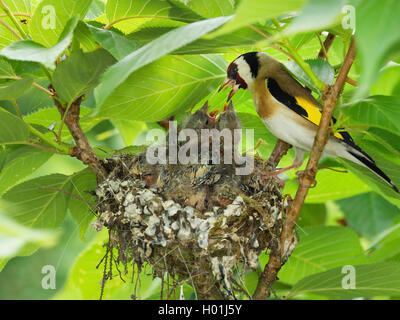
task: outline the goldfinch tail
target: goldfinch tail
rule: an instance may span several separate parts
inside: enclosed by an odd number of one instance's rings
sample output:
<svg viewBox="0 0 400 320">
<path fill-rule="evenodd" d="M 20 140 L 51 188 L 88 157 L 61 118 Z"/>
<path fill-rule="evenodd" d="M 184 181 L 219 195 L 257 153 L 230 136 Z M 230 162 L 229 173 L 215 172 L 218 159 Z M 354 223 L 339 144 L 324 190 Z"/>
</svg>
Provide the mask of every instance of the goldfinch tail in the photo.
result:
<svg viewBox="0 0 400 320">
<path fill-rule="evenodd" d="M 352 161 L 360 164 L 368 168 L 387 183 L 389 184 L 392 189 L 398 193 L 400 193 L 398 189 L 393 183 L 389 177 L 380 169 L 376 166 L 375 161 L 367 154 L 359 148 L 352 148 L 351 150 L 347 149 L 347 152 L 354 158 L 352 159 L 349 158 L 351 157 L 347 157 L 348 159 Z M 358 161 L 353 161 L 355 157 Z"/>
</svg>

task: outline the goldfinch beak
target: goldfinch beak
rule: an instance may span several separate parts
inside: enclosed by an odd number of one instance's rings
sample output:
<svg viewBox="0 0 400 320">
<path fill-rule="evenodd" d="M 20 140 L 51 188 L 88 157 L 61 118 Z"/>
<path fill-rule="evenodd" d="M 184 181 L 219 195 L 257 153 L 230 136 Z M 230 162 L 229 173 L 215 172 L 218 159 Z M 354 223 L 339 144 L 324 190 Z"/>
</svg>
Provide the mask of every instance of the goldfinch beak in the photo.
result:
<svg viewBox="0 0 400 320">
<path fill-rule="evenodd" d="M 225 87 L 229 86 L 232 87 L 232 88 L 228 96 L 227 102 L 228 101 L 229 101 L 238 90 L 239 88 L 239 86 L 236 86 L 236 81 L 233 79 L 226 78 L 220 87 L 218 91 L 219 92 Z"/>
</svg>

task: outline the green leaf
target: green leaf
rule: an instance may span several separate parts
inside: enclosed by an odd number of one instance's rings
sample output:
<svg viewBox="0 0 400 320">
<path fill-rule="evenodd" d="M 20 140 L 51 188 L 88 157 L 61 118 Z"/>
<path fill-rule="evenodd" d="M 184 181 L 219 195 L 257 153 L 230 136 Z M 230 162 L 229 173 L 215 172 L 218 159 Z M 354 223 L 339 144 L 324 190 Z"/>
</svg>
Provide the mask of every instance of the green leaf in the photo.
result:
<svg viewBox="0 0 400 320">
<path fill-rule="evenodd" d="M 315 203 L 317 204 L 309 203 L 305 203 L 307 204 L 303 204 L 297 224 L 302 228 L 312 226 L 320 226 L 324 225 L 326 221 L 327 211 L 325 203 Z"/>
<path fill-rule="evenodd" d="M 90 223 L 95 216 L 93 210 L 94 205 L 94 201 L 93 197 L 89 192 L 94 191 L 97 185 L 96 177 L 94 173 L 90 169 L 86 169 L 73 175 L 71 179 L 71 193 L 75 195 L 70 197 L 68 205 L 69 210 L 72 216 L 78 225 L 80 230 L 80 236 L 83 240 L 86 231 Z"/>
<path fill-rule="evenodd" d="M 370 87 L 370 91 L 372 95 L 389 95 L 400 96 L 400 65 L 393 65 L 395 66 L 390 66 L 383 69 L 377 81 Z"/>
<path fill-rule="evenodd" d="M 24 117 L 24 120 L 28 123 L 37 124 L 47 128 L 56 121 L 56 128 L 60 125 L 61 121 L 60 115 L 57 109 L 53 107 L 49 108 L 44 108 L 39 110 Z M 88 131 L 101 121 L 104 119 L 98 118 L 94 119 L 87 116 L 92 112 L 92 110 L 81 105 L 80 110 L 80 114 L 81 118 L 80 121 L 80 125 L 85 133 Z M 61 132 L 61 137 L 66 140 L 72 139 L 71 135 L 68 129 L 65 125 Z"/>
<path fill-rule="evenodd" d="M 2 214 L 0 214 L 0 272 L 2 268 L 1 260 L 11 258 L 19 254 L 24 247 L 28 245 L 42 247 L 50 247 L 56 244 L 58 236 L 57 232 L 42 230 L 33 230 L 22 225 L 16 222 Z"/>
<path fill-rule="evenodd" d="M 16 74 L 13 68 L 10 63 L 3 58 L 0 58 L 0 78 L 4 79 L 15 78 L 16 76 Z"/>
<path fill-rule="evenodd" d="M 18 149 L 15 151 L 9 154 L 7 161 L 3 169 L 0 173 L 0 195 L 18 183 L 31 174 L 35 171 L 47 161 L 53 154 L 30 146 L 26 146 Z"/>
<path fill-rule="evenodd" d="M 11 217 L 19 223 L 32 228 L 37 228 L 46 229 L 59 227 L 65 218 L 69 195 L 59 191 L 70 186 L 71 177 L 59 174 L 53 174 L 24 182 L 16 186 L 9 190 L 3 195 L 3 199 L 8 202 L 5 206 L 7 215 Z"/>
<path fill-rule="evenodd" d="M 171 6 L 167 1 L 157 0 L 148 1 L 144 0 L 108 0 L 106 6 L 106 15 L 109 22 L 115 21 L 125 17 L 138 16 L 151 16 L 155 17 L 160 16 L 168 16 L 168 13 Z"/>
<path fill-rule="evenodd" d="M 69 20 L 57 43 L 53 47 L 48 48 L 39 43 L 29 40 L 23 40 L 15 42 L 0 51 L 0 55 L 1 55 L 13 60 L 27 61 L 38 62 L 51 69 L 56 68 L 54 63 L 58 57 L 62 54 L 69 45 L 72 39 L 74 30 L 77 25 L 78 19 L 79 18 L 75 17 Z"/>
<path fill-rule="evenodd" d="M 114 91 L 101 106 L 95 116 L 104 117 L 114 119 L 127 119 L 153 122 L 162 120 L 180 111 L 186 110 L 195 105 L 199 100 L 217 87 L 225 75 L 225 70 L 226 62 L 221 56 L 208 56 L 200 55 L 198 56 L 188 56 L 182 57 L 168 56 L 164 57 L 153 63 L 144 67 L 130 75 L 127 80 Z M 99 90 L 104 86 L 100 85 L 96 90 Z"/>
<path fill-rule="evenodd" d="M 261 42 L 266 42 L 267 38 L 254 30 L 247 27 L 242 28 L 238 29 L 233 32 L 216 37 L 212 39 L 202 38 L 199 39 L 174 51 L 174 54 L 197 54 L 202 53 L 225 52 L 233 52 L 237 53 L 237 50 L 246 50 L 242 47 L 249 47 L 257 45 Z M 262 26 L 256 25 L 257 28 L 267 34 L 270 33 Z"/>
<path fill-rule="evenodd" d="M 27 142 L 29 137 L 29 130 L 26 124 L 21 119 L 10 113 L 1 108 L 0 109 L 0 144 L 3 144 L 19 142 Z"/>
<path fill-rule="evenodd" d="M 357 235 L 354 231 L 344 227 L 330 227 L 324 226 L 322 227 L 309 227 L 304 229 L 304 232 L 300 231 L 300 241 L 288 261 L 283 267 L 279 273 L 279 279 L 285 283 L 292 284 L 309 275 L 319 273 L 338 266 L 350 264 L 357 264 L 364 263 L 366 260 Z"/>
<path fill-rule="evenodd" d="M 295 284 L 287 296 L 287 298 L 297 296 L 301 294 L 310 293 L 338 299 L 349 299 L 361 297 L 368 298 L 378 296 L 399 296 L 400 292 L 400 263 L 375 263 L 377 264 L 354 265 L 355 271 L 355 289 L 344 289 L 342 283 L 345 277 L 349 275 L 349 271 L 342 271 L 342 267 L 333 269 L 304 278 Z"/>
<path fill-rule="evenodd" d="M 87 24 L 81 21 L 80 20 L 74 32 L 74 41 L 75 41 L 79 42 L 80 46 L 81 49 L 85 52 L 95 51 L 95 50 L 99 48 L 98 43 L 97 43 L 95 38 L 90 31 Z"/>
<path fill-rule="evenodd" d="M 89 300 L 95 300 L 99 299 L 101 290 L 100 283 L 103 277 L 104 263 L 97 270 L 96 268 L 105 253 L 104 243 L 108 240 L 108 232 L 104 229 L 91 241 L 89 245 L 78 257 L 74 264 L 64 288 L 55 296 L 55 300 L 68 300 L 72 299 Z M 132 270 L 127 274 L 122 276 L 126 282 L 124 282 L 117 276 L 113 275 L 112 280 L 108 280 L 105 285 L 103 299 L 106 300 L 129 300 L 134 291 L 136 279 L 132 284 Z M 160 291 L 160 279 L 153 279 L 152 275 L 147 272 L 141 272 L 140 279 L 141 287 L 138 291 L 138 296 L 143 300 L 147 299 L 153 294 Z M 137 271 L 135 269 L 135 278 Z"/>
<path fill-rule="evenodd" d="M 234 13 L 235 5 L 235 1 L 231 0 L 210 0 L 206 1 L 202 0 L 191 0 L 187 1 L 181 0 L 182 4 L 183 3 L 192 10 L 202 16 L 207 18 L 211 18 L 221 16 L 228 16 Z"/>
<path fill-rule="evenodd" d="M 351 172 L 345 173 L 341 173 L 326 169 L 319 169 L 316 178 L 317 183 L 316 187 L 310 189 L 306 199 L 306 203 L 323 203 L 327 201 L 341 199 L 370 191 L 370 187 L 361 179 L 352 173 Z M 294 195 L 298 187 L 298 183 L 293 179 L 287 182 L 285 186 L 284 192 Z M 343 170 L 343 167 L 333 167 L 333 169 Z"/>
<path fill-rule="evenodd" d="M 88 11 L 93 0 L 43 0 L 36 9 L 29 26 L 29 33 L 33 41 L 49 48 L 59 43 L 62 34 L 67 25 L 67 22 L 73 17 L 78 16 L 78 20 L 83 19 Z"/>
<path fill-rule="evenodd" d="M 95 94 L 98 106 L 102 106 L 111 93 L 131 75 L 135 71 L 143 67 L 165 55 L 195 40 L 218 27 L 230 19 L 230 17 L 221 17 L 192 23 L 174 30 L 166 34 L 151 42 L 130 54 L 107 70 L 104 75 L 101 83 L 95 90 Z"/>
<path fill-rule="evenodd" d="M 371 238 L 377 235 L 384 230 L 392 225 L 396 218 L 400 218 L 400 209 L 395 206 L 376 193 L 370 192 L 349 198 L 343 199 L 336 202 L 339 206 L 344 214 L 349 225 L 355 230 L 365 236 Z"/>
<path fill-rule="evenodd" d="M 380 68 L 385 64 L 390 57 L 396 53 L 400 52 L 399 39 L 396 31 L 400 29 L 400 21 L 398 18 L 400 11 L 400 2 L 395 0 L 371 0 L 369 1 L 361 1 L 360 5 L 356 8 L 356 31 L 355 35 L 357 42 L 357 48 L 360 57 L 361 73 L 361 80 L 355 98 L 360 98 L 367 92 L 369 87 L 375 80 Z M 371 29 L 371 21 L 380 22 Z"/>
<path fill-rule="evenodd" d="M 93 52 L 85 53 L 81 51 L 76 51 L 59 65 L 57 67 L 53 77 L 53 85 L 58 95 L 69 104 L 76 100 L 79 96 L 86 95 L 100 82 L 100 77 L 106 68 L 115 62 L 115 60 L 105 49 L 100 49 Z"/>
<path fill-rule="evenodd" d="M 93 20 L 100 16 L 104 13 L 105 9 L 105 3 L 101 0 L 93 0 L 92 4 L 90 6 L 85 18 L 85 20 Z"/>
<path fill-rule="evenodd" d="M 347 4 L 348 0 L 331 1 L 321 0 L 309 0 L 301 11 L 301 14 L 293 19 L 293 20 L 284 31 L 283 31 L 285 35 L 289 35 L 303 32 L 314 31 L 328 28 L 329 27 L 340 22 L 339 18 L 340 18 L 343 6 Z"/>
<path fill-rule="evenodd" d="M 345 115 L 350 117 L 352 124 L 359 124 L 376 127 L 390 131 L 395 134 L 400 134 L 400 110 L 398 107 L 400 104 L 400 98 L 393 96 L 372 96 L 352 103 L 344 104 L 341 109 Z"/>
<path fill-rule="evenodd" d="M 322 59 L 308 59 L 310 60 L 305 60 L 310 66 L 314 74 L 323 82 L 327 85 L 331 85 L 333 83 L 335 72 L 328 62 Z M 291 61 L 284 64 L 287 70 L 297 79 L 315 92 L 320 93 L 318 89 L 313 83 L 312 81 L 296 62 Z"/>
<path fill-rule="evenodd" d="M 128 39 L 110 30 L 106 30 L 89 25 L 87 25 L 92 35 L 93 35 L 97 42 L 101 44 L 103 48 L 110 52 L 118 61 L 122 59 L 140 47 L 140 44 L 134 41 Z"/>
<path fill-rule="evenodd" d="M 4 86 L 0 86 L 0 100 L 15 100 L 25 93 L 32 86 L 33 80 L 34 79 L 28 78 L 24 78 L 26 79 L 22 79 L 15 81 L 11 82 L 11 83 Z"/>
<path fill-rule="evenodd" d="M 6 4 L 12 13 L 25 13 L 29 14 L 32 13 L 32 9 L 31 4 L 29 0 L 15 0 L 11 1 L 6 1 Z M 0 48 L 6 47 L 7 45 L 21 39 L 16 36 L 7 28 L 2 24 L 0 26 Z M 5 23 L 14 28 L 12 20 L 7 16 L 1 18 Z M 25 16 L 17 16 L 17 18 L 23 19 L 30 20 L 30 18 Z M 26 29 L 25 25 L 21 25 L 26 33 Z"/>
<path fill-rule="evenodd" d="M 131 146 L 137 136 L 147 129 L 146 123 L 138 121 L 126 120 L 112 120 L 113 125 L 116 127 L 119 132 L 121 137 L 123 140 L 125 144 L 125 146 Z"/>
<path fill-rule="evenodd" d="M 269 19 L 278 17 L 290 12 L 296 11 L 300 9 L 306 1 L 304 0 L 289 0 L 285 1 L 267 0 L 260 1 L 258 0 L 242 0 L 236 9 L 236 13 L 234 19 L 228 23 L 222 28 L 209 36 L 215 36 L 230 32 L 246 25 Z"/>
<path fill-rule="evenodd" d="M 370 246 L 370 251 L 372 251 L 369 258 L 372 262 L 389 261 L 394 257 L 400 253 L 400 224 L 398 224 L 380 234 Z"/>
</svg>

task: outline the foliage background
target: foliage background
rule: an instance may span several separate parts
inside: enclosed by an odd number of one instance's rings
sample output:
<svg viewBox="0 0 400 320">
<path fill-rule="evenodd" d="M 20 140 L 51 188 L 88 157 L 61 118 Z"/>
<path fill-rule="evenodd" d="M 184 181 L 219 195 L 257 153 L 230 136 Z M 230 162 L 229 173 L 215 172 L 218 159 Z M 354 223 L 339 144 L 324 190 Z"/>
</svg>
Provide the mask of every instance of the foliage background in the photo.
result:
<svg viewBox="0 0 400 320">
<path fill-rule="evenodd" d="M 347 83 L 335 113 L 339 123 L 350 131 L 359 145 L 369 153 L 396 184 L 400 187 L 400 37 L 400 2 L 395 0 L 281 0 L 214 0 L 210 1 L 194 0 L 107 0 L 2 0 L 16 17 L 21 30 L 17 30 L 9 16 L 3 13 L 0 28 L 0 193 L 0 299 L 95 299 L 99 297 L 102 271 L 95 268 L 102 256 L 102 244 L 106 238 L 105 231 L 98 234 L 87 227 L 94 217 L 85 203 L 64 193 L 39 187 L 60 188 L 92 201 L 87 191 L 95 187 L 95 178 L 80 161 L 63 154 L 66 145 L 56 143 L 52 132 L 46 129 L 56 121 L 55 132 L 61 127 L 60 115 L 45 90 L 51 81 L 60 98 L 67 104 L 84 94 L 81 113 L 81 124 L 99 158 L 130 146 L 144 144 L 147 130 L 161 127 L 156 123 L 172 115 L 179 119 L 190 110 L 196 110 L 208 99 L 212 109 L 221 109 L 227 92 L 217 95 L 217 89 L 224 78 L 227 64 L 243 52 L 263 50 L 286 64 L 291 72 L 306 84 L 313 84 L 286 55 L 272 46 L 278 41 L 289 40 L 293 50 L 310 63 L 316 75 L 329 84 L 343 61 L 353 30 L 343 28 L 342 22 L 353 8 L 358 52 L 349 76 L 358 82 L 357 88 Z M 298 232 L 301 240 L 289 261 L 283 268 L 275 285 L 276 294 L 293 299 L 335 299 L 350 298 L 399 299 L 400 292 L 400 197 L 364 169 L 343 161 L 323 159 L 323 164 L 339 169 L 349 169 L 347 174 L 324 169 L 318 171 L 316 188 L 310 190 L 299 221 Z M 234 104 L 244 128 L 255 128 L 255 137 L 266 141 L 256 151 L 266 159 L 277 141 L 258 120 L 248 91 L 235 94 Z M 134 286 L 115 277 L 105 288 L 104 299 L 129 299 Z M 148 272 L 141 276 L 141 299 L 158 299 L 161 280 L 153 280 Z M 57 271 L 57 290 L 44 290 L 41 286 L 43 265 L 54 265 Z M 341 286 L 343 265 L 356 265 L 357 289 L 345 290 Z M 329 65 L 315 59 L 328 32 L 334 33 L 336 37 L 328 54 Z M 55 29 L 48 29 L 43 22 L 49 5 L 56 9 Z M 294 173 L 289 172 L 284 192 L 294 194 L 297 188 Z M 243 279 L 250 294 L 257 283 L 257 272 L 251 272 Z M 62 143 L 71 143 L 72 139 L 65 125 L 61 131 Z M 20 36 L 29 35 L 31 40 L 21 40 L 4 25 L 14 27 Z M 185 283 L 185 299 L 195 298 L 191 287 Z M 291 150 L 279 166 L 292 163 L 294 154 Z M 263 254 L 260 258 L 260 271 L 269 258 Z M 58 148 L 60 155 L 36 147 Z M 278 18 L 282 28 L 278 29 L 272 20 Z M 24 121 L 18 118 L 17 105 Z M 314 94 L 318 97 L 318 89 L 313 87 Z"/>
</svg>

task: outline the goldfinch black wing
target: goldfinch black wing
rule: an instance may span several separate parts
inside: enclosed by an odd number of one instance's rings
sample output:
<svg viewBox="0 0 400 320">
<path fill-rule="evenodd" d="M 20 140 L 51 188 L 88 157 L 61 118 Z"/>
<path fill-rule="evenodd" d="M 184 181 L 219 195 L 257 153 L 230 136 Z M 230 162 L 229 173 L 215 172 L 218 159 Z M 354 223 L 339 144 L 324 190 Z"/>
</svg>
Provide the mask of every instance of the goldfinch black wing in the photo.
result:
<svg viewBox="0 0 400 320">
<path fill-rule="evenodd" d="M 312 102 L 302 97 L 298 96 L 293 96 L 284 91 L 279 85 L 277 81 L 272 78 L 267 78 L 267 85 L 268 89 L 273 97 L 278 101 L 286 106 L 296 113 L 309 121 L 318 127 L 321 119 L 322 112 L 320 107 Z M 338 132 L 335 132 L 334 136 L 343 141 L 349 140 L 350 143 L 354 142 L 351 137 L 348 133 L 343 136 L 342 131 Z M 332 117 L 333 124 L 337 120 Z"/>
</svg>

